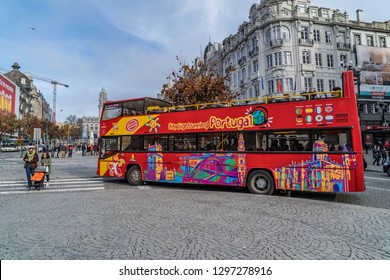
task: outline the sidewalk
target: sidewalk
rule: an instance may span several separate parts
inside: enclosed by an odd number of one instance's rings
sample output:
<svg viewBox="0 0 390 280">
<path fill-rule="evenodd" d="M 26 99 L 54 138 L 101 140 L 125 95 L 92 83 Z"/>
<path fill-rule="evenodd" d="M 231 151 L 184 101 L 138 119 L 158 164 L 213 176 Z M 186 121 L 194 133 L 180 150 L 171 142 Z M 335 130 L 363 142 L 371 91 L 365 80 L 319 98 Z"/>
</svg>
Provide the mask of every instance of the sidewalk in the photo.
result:
<svg viewBox="0 0 390 280">
<path fill-rule="evenodd" d="M 374 162 L 372 150 L 370 150 L 367 155 L 364 150 L 363 153 L 363 154 L 367 162 L 367 166 L 366 171 L 372 171 L 379 172 L 383 173 L 383 167 L 381 163 L 382 163 L 382 157 L 380 160 L 380 164 L 379 166 L 375 165 L 373 165 L 373 160 Z"/>
</svg>

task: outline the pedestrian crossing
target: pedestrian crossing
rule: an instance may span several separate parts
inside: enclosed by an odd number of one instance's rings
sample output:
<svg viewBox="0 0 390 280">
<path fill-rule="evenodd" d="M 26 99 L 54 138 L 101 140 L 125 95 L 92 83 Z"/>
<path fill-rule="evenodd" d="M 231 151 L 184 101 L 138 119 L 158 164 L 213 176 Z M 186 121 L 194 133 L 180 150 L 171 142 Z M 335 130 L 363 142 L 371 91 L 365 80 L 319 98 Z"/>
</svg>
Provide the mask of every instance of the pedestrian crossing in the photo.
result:
<svg viewBox="0 0 390 280">
<path fill-rule="evenodd" d="M 103 178 L 79 178 L 75 179 L 64 179 L 50 180 L 49 186 L 45 188 L 38 191 L 33 188 L 29 191 L 26 187 L 26 181 L 4 181 L 0 182 L 0 195 L 25 194 L 51 193 L 70 192 L 95 191 L 104 190 L 105 188 Z"/>
</svg>

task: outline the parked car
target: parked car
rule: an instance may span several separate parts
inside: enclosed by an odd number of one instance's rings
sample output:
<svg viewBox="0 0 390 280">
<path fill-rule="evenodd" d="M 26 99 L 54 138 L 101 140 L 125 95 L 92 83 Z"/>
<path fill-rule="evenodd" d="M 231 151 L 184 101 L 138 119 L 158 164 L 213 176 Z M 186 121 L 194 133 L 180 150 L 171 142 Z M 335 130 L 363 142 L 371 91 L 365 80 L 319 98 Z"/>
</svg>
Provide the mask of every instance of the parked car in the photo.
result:
<svg viewBox="0 0 390 280">
<path fill-rule="evenodd" d="M 386 161 L 383 165 L 383 171 L 388 174 L 389 177 L 390 175 L 390 161 Z"/>
</svg>

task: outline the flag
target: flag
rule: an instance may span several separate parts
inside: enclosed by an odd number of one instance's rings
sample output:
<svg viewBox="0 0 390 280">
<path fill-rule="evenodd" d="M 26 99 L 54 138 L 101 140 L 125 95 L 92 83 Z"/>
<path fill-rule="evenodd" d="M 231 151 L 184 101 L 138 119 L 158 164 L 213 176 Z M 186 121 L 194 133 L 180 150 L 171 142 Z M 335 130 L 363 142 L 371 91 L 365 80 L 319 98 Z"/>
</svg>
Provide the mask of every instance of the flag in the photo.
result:
<svg viewBox="0 0 390 280">
<path fill-rule="evenodd" d="M 281 80 L 278 80 L 277 85 L 278 92 L 282 92 L 283 90 Z"/>
<path fill-rule="evenodd" d="M 261 87 L 263 91 L 264 89 L 264 80 L 262 75 L 261 77 Z"/>
</svg>

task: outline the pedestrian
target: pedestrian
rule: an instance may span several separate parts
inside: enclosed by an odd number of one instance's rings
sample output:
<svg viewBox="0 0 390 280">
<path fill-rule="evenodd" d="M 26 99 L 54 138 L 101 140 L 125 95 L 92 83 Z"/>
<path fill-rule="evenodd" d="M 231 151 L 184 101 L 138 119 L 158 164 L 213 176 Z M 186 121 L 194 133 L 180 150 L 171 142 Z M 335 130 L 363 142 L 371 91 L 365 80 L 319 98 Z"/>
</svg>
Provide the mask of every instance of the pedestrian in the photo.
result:
<svg viewBox="0 0 390 280">
<path fill-rule="evenodd" d="M 93 148 L 94 152 L 94 156 L 97 156 L 98 154 L 98 145 L 96 144 L 94 144 Z"/>
<path fill-rule="evenodd" d="M 374 145 L 373 152 L 373 156 L 374 160 L 373 164 L 374 166 L 376 162 L 379 167 L 380 164 L 379 163 L 381 156 L 380 149 L 378 145 Z"/>
<path fill-rule="evenodd" d="M 87 147 L 85 143 L 83 143 L 81 148 L 82 150 L 82 156 L 85 156 L 86 155 L 86 151 Z"/>
<path fill-rule="evenodd" d="M 59 158 L 59 155 L 61 143 L 60 145 L 56 144 L 55 148 L 56 152 L 56 158 Z"/>
<path fill-rule="evenodd" d="M 65 158 L 65 156 L 67 152 L 67 146 L 63 144 L 61 146 L 61 157 L 64 158 Z"/>
<path fill-rule="evenodd" d="M 43 152 L 42 156 L 41 157 L 41 165 L 45 167 L 46 181 L 46 187 L 50 186 L 49 185 L 49 176 L 51 172 L 51 158 L 48 152 Z"/>
<path fill-rule="evenodd" d="M 381 153 L 382 159 L 382 165 L 386 162 L 387 158 L 387 151 L 385 147 L 383 147 L 381 151 L 382 155 Z"/>
<path fill-rule="evenodd" d="M 71 158 L 72 158 L 73 150 L 74 145 L 73 147 L 73 145 L 69 145 L 68 148 L 68 157 Z"/>
<path fill-rule="evenodd" d="M 28 183 L 27 187 L 30 187 L 31 185 L 31 178 L 34 174 L 34 171 L 37 166 L 37 162 L 39 162 L 39 158 L 33 147 L 29 147 L 23 159 L 24 161 L 24 167 L 26 171 L 26 174 Z"/>
</svg>

